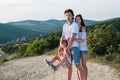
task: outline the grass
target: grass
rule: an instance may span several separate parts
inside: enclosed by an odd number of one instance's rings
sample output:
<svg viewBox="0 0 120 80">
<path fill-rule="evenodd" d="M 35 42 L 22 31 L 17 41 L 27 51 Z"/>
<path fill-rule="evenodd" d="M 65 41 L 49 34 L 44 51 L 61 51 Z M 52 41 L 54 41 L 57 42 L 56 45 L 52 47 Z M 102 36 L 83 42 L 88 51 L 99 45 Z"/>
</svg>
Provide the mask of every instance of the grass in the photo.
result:
<svg viewBox="0 0 120 80">
<path fill-rule="evenodd" d="M 88 61 L 101 64 L 103 65 L 107 65 L 115 69 L 116 69 L 116 70 L 120 75 L 120 63 L 115 63 L 114 61 L 110 61 L 106 60 L 105 56 L 102 56 L 90 57 L 88 53 Z"/>
<path fill-rule="evenodd" d="M 56 48 L 50 51 L 46 51 L 45 50 L 44 55 L 57 55 L 58 53 L 58 48 Z"/>
</svg>

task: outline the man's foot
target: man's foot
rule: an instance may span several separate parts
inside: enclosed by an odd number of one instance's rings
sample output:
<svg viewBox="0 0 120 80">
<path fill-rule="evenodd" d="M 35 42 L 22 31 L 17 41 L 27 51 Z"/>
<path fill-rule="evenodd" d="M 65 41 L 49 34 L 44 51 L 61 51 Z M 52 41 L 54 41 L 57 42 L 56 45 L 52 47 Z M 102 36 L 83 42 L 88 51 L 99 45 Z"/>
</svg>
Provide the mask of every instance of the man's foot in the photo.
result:
<svg viewBox="0 0 120 80">
<path fill-rule="evenodd" d="M 50 65 L 53 70 L 56 71 L 57 69 L 58 68 L 54 65 L 52 64 Z"/>
<path fill-rule="evenodd" d="M 51 65 L 50 60 L 49 62 L 46 58 L 45 61 L 49 66 Z"/>
</svg>

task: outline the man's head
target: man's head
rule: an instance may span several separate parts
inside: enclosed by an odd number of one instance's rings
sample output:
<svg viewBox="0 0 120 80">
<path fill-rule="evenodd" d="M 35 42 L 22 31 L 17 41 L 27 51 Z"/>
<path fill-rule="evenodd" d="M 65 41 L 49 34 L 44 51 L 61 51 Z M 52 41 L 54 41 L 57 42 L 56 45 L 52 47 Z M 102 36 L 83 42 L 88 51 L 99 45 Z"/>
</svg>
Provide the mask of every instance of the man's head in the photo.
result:
<svg viewBox="0 0 120 80">
<path fill-rule="evenodd" d="M 68 21 L 72 21 L 74 18 L 74 11 L 73 13 L 72 9 L 68 9 L 64 11 L 64 14 L 67 20 Z"/>
</svg>

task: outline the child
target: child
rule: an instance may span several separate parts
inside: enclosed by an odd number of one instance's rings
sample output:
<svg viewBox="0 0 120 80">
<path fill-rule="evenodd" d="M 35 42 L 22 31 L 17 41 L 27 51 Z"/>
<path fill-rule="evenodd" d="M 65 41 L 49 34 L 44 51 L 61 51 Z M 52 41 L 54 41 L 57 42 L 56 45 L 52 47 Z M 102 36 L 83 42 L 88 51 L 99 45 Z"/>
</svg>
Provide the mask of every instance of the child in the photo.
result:
<svg viewBox="0 0 120 80">
<path fill-rule="evenodd" d="M 58 55 L 54 56 L 54 58 L 50 61 L 49 62 L 46 58 L 45 60 L 50 67 L 51 65 L 51 68 L 55 71 L 62 65 L 64 67 L 68 68 L 70 66 L 71 62 L 71 57 L 70 52 L 66 52 L 67 42 L 67 40 L 62 40 L 61 44 L 62 42 L 62 46 L 59 47 L 58 51 Z M 53 64 L 57 59 L 59 62 L 56 66 Z"/>
</svg>

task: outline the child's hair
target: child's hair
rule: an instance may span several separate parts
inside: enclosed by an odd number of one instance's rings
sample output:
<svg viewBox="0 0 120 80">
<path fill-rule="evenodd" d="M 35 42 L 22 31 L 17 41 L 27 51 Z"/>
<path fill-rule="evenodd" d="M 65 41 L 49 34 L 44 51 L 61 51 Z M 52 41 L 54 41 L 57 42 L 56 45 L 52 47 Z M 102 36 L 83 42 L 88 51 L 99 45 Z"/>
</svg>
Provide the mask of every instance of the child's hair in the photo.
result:
<svg viewBox="0 0 120 80">
<path fill-rule="evenodd" d="M 62 40 L 61 43 L 64 44 L 65 42 L 67 48 L 68 43 L 67 40 Z"/>
<path fill-rule="evenodd" d="M 68 43 L 67 40 L 63 40 L 62 39 L 61 44 L 64 44 L 65 42 L 67 48 Z M 59 50 L 59 51 L 64 50 L 60 45 Z"/>
<path fill-rule="evenodd" d="M 60 46 L 58 50 L 60 51 L 58 52 L 65 50 L 61 47 Z"/>
</svg>

